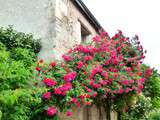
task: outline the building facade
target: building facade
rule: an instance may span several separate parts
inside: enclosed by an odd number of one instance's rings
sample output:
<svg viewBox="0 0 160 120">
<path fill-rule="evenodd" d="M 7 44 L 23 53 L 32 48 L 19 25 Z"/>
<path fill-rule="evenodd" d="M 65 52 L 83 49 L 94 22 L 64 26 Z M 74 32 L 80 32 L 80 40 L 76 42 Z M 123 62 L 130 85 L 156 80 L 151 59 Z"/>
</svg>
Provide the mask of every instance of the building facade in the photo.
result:
<svg viewBox="0 0 160 120">
<path fill-rule="evenodd" d="M 93 35 L 99 34 L 99 30 L 104 30 L 92 14 L 81 0 L 4 0 L 0 0 L 0 27 L 6 27 L 11 24 L 18 31 L 28 33 L 32 33 L 36 39 L 41 39 L 42 45 L 42 49 L 40 53 L 39 57 L 46 60 L 58 59 L 59 60 L 61 59 L 61 55 L 63 54 L 75 45 L 87 40 L 91 39 Z M 74 110 L 74 114 L 71 119 L 74 120 L 106 120 L 106 115 L 103 109 L 101 108 L 98 109 L 94 106 L 88 108 L 84 106 L 82 108 Z M 68 117 L 67 117 L 61 113 L 61 120 L 68 120 Z M 114 115 L 112 113 L 112 120 L 115 120 Z"/>
<path fill-rule="evenodd" d="M 33 33 L 34 36 L 39 39 L 40 38 L 42 42 L 42 49 L 40 54 L 40 58 L 45 59 L 52 59 L 53 57 L 56 59 L 61 59 L 61 55 L 76 44 L 78 44 L 82 42 L 82 40 L 89 39 L 91 39 L 91 36 L 98 34 L 99 29 L 103 29 L 102 28 L 98 22 L 81 0 L 4 0 L 0 0 L 0 26 L 4 26 L 13 25 L 13 27 L 19 31 L 21 31 L 27 33 Z"/>
</svg>

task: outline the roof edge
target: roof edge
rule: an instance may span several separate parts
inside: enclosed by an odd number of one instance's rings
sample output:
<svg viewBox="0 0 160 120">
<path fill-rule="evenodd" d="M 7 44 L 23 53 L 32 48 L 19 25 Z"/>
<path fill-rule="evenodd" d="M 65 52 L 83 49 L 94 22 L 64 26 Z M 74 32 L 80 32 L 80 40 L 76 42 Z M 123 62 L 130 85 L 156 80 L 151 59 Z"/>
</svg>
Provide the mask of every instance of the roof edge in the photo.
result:
<svg viewBox="0 0 160 120">
<path fill-rule="evenodd" d="M 82 1 L 83 0 L 70 0 L 78 7 L 79 7 L 80 10 L 82 10 L 83 14 L 86 16 L 89 21 L 94 27 L 99 34 L 101 32 L 99 31 L 104 31 L 104 29 L 100 24 L 98 21 L 87 7 Z"/>
</svg>

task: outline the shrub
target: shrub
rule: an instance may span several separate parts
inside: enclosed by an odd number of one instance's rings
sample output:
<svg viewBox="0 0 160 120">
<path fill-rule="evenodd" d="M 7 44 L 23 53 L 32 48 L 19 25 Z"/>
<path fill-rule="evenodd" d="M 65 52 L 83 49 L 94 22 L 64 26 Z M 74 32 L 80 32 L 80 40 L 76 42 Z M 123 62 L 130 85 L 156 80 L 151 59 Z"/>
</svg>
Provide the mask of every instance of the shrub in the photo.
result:
<svg viewBox="0 0 160 120">
<path fill-rule="evenodd" d="M 154 120 L 158 119 L 158 117 L 160 118 L 159 114 L 160 104 L 160 76 L 157 70 L 153 70 L 152 72 L 153 72 L 152 76 L 146 80 L 145 84 L 143 85 L 145 86 L 143 92 L 143 97 L 140 97 L 137 102 L 135 106 L 130 108 L 128 112 L 123 116 L 124 118 L 122 119 L 126 120 L 135 119 L 139 120 L 140 119 L 151 120 L 156 119 Z M 145 69 L 149 66 L 144 65 L 143 64 L 142 69 Z"/>
<path fill-rule="evenodd" d="M 38 96 L 38 94 L 41 95 L 43 91 L 44 92 L 43 88 L 39 89 L 33 89 L 25 88 L 27 89 L 23 89 L 9 90 L 1 91 L 0 96 L 0 109 L 2 113 L 1 114 L 2 120 L 28 120 L 32 119 L 32 115 L 33 117 L 35 110 L 34 112 L 34 107 L 39 105 L 41 102 L 40 96 Z M 35 93 L 37 93 L 37 96 L 35 96 Z"/>
<path fill-rule="evenodd" d="M 129 109 L 128 109 L 127 113 L 124 113 L 121 119 L 124 120 L 139 120 L 143 119 L 144 120 L 148 119 L 149 115 L 152 111 L 153 110 L 153 106 L 152 106 L 150 97 L 145 97 L 144 95 L 140 95 L 137 100 L 137 103 Z"/>
<path fill-rule="evenodd" d="M 5 47 L 3 47 L 3 51 L 1 48 L 0 53 L 0 80 L 1 86 L 0 91 L 10 89 L 12 90 L 23 87 L 28 84 L 28 79 L 29 81 L 32 75 L 31 68 L 31 62 L 33 66 L 33 62 L 34 61 L 30 62 L 30 66 L 26 66 L 24 62 L 25 61 L 17 61 L 11 58 L 11 55 L 9 51 L 6 51 Z M 33 57 L 31 56 L 27 56 L 31 58 Z M 25 52 L 25 49 L 24 50 Z"/>
<path fill-rule="evenodd" d="M 35 89 L 33 88 L 33 84 L 32 84 L 34 80 L 33 75 L 33 69 L 32 69 L 35 65 L 37 54 L 41 47 L 39 41 L 35 42 L 32 36 L 33 35 L 27 35 L 23 33 L 17 32 L 10 27 L 6 29 L 0 27 L 0 85 L 1 83 L 0 92 L 0 119 L 5 120 L 31 120 L 34 113 L 34 106 L 38 106 L 38 105 L 41 101 L 40 96 L 38 96 L 38 93 L 42 94 L 41 90 L 42 91 L 44 92 L 43 88 L 39 89 L 39 88 Z M 37 93 L 37 96 L 35 96 L 35 93 Z"/>
<path fill-rule="evenodd" d="M 41 108 L 45 111 L 40 111 L 40 115 L 44 118 L 51 119 L 57 119 L 58 112 L 66 111 L 70 112 L 72 107 L 79 107 L 82 105 L 87 105 L 96 104 L 100 105 L 104 107 L 107 113 L 110 113 L 111 109 L 115 109 L 117 111 L 121 113 L 127 111 L 129 107 L 132 100 L 131 98 L 137 97 L 143 90 L 145 81 L 152 75 L 152 69 L 148 68 L 142 70 L 142 59 L 144 59 L 144 54 L 143 47 L 139 43 L 137 35 L 133 39 L 138 41 L 134 41 L 124 36 L 120 30 L 116 35 L 110 38 L 106 32 L 104 32 L 99 36 L 95 36 L 92 42 L 86 45 L 78 45 L 70 50 L 67 54 L 63 55 L 64 62 L 60 63 L 52 62 L 48 66 L 43 63 L 43 60 L 39 61 L 36 68 L 39 81 L 41 80 L 48 90 L 47 92 L 42 95 L 43 104 L 41 104 Z M 106 115 L 107 119 L 111 119 L 110 118 L 109 114 Z"/>
<path fill-rule="evenodd" d="M 19 88 L 21 88 L 28 84 L 28 81 L 32 79 L 32 67 L 34 66 L 36 59 L 37 53 L 40 49 L 41 47 L 39 42 L 33 39 L 32 35 L 27 35 L 23 33 L 15 31 L 12 27 L 8 27 L 7 29 L 1 28 L 0 29 L 0 80 L 1 86 L 0 91 L 3 90 L 11 89 L 13 90 Z"/>
<path fill-rule="evenodd" d="M 7 50 L 11 51 L 15 48 L 25 48 L 30 50 L 35 53 L 38 53 L 40 51 L 41 47 L 40 41 L 39 40 L 35 40 L 31 34 L 27 34 L 20 32 L 18 32 L 11 27 L 13 26 L 9 26 L 9 27 L 5 29 L 1 27 L 0 30 L 0 42 L 4 44 L 6 46 Z"/>
<path fill-rule="evenodd" d="M 158 110 L 154 111 L 153 111 L 148 119 L 149 120 L 160 120 L 160 111 Z"/>
</svg>

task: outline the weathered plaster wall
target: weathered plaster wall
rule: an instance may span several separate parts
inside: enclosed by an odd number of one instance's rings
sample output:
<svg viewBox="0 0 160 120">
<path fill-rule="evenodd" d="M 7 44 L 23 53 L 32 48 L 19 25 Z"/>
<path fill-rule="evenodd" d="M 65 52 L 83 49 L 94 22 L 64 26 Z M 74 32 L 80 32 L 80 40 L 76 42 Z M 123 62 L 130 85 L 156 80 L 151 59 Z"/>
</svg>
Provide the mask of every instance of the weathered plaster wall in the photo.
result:
<svg viewBox="0 0 160 120">
<path fill-rule="evenodd" d="M 57 59 L 61 59 L 61 55 L 65 52 L 71 47 L 81 42 L 81 37 L 80 20 L 88 28 L 92 35 L 96 35 L 96 32 L 86 19 L 81 13 L 71 2 L 71 0 L 4 0 L 0 0 L 0 26 L 4 26 L 13 25 L 16 30 L 21 31 L 27 33 L 33 33 L 36 39 L 37 38 L 41 38 L 43 46 L 42 50 L 39 56 L 43 59 L 53 58 L 53 57 Z"/>
<path fill-rule="evenodd" d="M 79 44 L 81 41 L 81 22 L 86 26 L 91 33 L 91 36 L 97 34 L 97 33 L 93 27 L 86 18 L 82 15 L 81 11 L 80 11 L 72 4 L 71 0 L 56 0 L 55 18 L 55 33 L 56 31 L 55 40 L 55 50 L 58 51 L 58 52 L 60 56 L 56 56 L 59 58 L 64 52 L 68 51 L 68 49 L 72 47 L 76 44 Z"/>
<path fill-rule="evenodd" d="M 54 14 L 54 12 L 55 0 L 0 0 L 0 26 L 4 26 L 5 27 L 9 25 L 13 25 L 16 30 L 21 31 L 27 33 L 33 33 L 36 39 L 37 38 L 41 38 L 42 40 L 43 46 L 43 50 L 42 50 L 44 54 L 40 56 L 43 56 L 45 58 L 47 58 L 52 53 L 51 49 L 52 51 L 54 41 L 53 39 L 54 25 L 53 23 L 54 19 L 52 19 Z"/>
</svg>

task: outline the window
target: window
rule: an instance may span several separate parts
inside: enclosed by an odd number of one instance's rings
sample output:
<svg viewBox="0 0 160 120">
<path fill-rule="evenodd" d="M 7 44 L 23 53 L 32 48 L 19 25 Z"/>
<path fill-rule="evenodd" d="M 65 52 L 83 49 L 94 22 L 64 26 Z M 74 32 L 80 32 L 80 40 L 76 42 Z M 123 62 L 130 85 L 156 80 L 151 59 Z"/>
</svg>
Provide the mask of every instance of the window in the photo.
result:
<svg viewBox="0 0 160 120">
<path fill-rule="evenodd" d="M 87 26 L 86 28 L 82 23 L 83 22 L 79 22 L 81 23 L 81 39 L 83 43 L 87 38 L 88 40 L 88 38 L 90 35 L 90 33 L 88 29 L 87 30 Z"/>
</svg>

